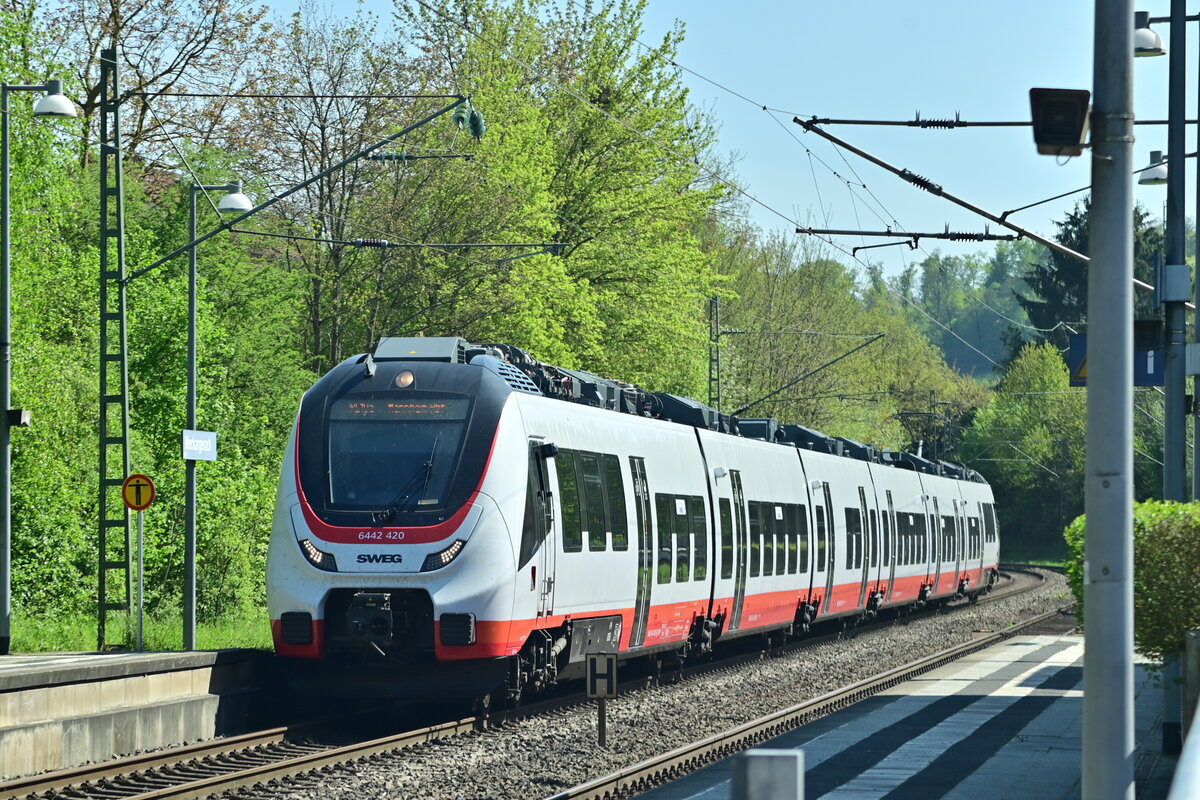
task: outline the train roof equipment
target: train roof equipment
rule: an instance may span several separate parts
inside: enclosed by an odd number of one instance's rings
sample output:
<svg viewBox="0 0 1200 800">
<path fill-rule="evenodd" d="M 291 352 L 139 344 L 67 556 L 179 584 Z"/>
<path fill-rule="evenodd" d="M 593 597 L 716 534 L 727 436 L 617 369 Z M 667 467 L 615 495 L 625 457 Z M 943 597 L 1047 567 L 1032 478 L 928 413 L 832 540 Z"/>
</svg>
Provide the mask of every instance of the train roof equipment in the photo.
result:
<svg viewBox="0 0 1200 800">
<path fill-rule="evenodd" d="M 831 436 L 797 424 L 782 424 L 774 418 L 739 418 L 722 412 L 698 400 L 668 393 L 648 392 L 641 387 L 581 370 L 554 366 L 540 361 L 518 346 L 495 343 L 471 343 L 460 337 L 383 337 L 374 352 L 359 358 L 373 372 L 374 362 L 397 361 L 425 361 L 476 365 L 496 374 L 517 391 L 634 415 L 657 418 L 721 433 L 788 445 L 804 449 L 912 470 L 931 475 L 945 475 L 978 482 L 986 482 L 979 473 L 964 466 L 942 461 L 935 462 L 913 454 L 885 449 L 844 437 Z"/>
</svg>

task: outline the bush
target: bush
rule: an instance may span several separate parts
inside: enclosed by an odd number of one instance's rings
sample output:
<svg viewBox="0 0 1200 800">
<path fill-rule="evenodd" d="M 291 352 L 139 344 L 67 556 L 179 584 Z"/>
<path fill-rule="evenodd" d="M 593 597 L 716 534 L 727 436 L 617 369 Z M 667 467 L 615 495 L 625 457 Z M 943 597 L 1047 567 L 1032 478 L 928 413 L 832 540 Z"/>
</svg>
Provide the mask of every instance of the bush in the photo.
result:
<svg viewBox="0 0 1200 800">
<path fill-rule="evenodd" d="M 1200 602 L 1197 602 L 1195 588 L 1200 569 L 1200 502 L 1184 503 L 1147 501 L 1134 506 L 1134 637 L 1136 650 L 1143 655 L 1161 660 L 1166 654 L 1177 652 L 1184 646 L 1186 631 L 1200 626 Z M 1068 582 L 1078 602 L 1079 618 L 1083 621 L 1083 566 L 1086 526 L 1085 516 L 1080 516 L 1065 529 L 1064 536 L 1072 554 L 1067 563 Z"/>
</svg>

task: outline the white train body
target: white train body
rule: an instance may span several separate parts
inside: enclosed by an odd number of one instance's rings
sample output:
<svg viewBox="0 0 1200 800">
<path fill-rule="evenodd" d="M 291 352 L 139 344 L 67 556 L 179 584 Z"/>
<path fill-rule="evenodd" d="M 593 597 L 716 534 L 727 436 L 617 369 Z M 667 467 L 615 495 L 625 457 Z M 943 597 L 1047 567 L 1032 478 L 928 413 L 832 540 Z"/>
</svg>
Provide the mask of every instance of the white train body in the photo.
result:
<svg viewBox="0 0 1200 800">
<path fill-rule="evenodd" d="M 816 436 L 789 444 L 720 432 L 736 424 L 710 413 L 713 424 L 692 425 L 646 415 L 646 408 L 681 399 L 620 387 L 593 405 L 545 395 L 576 395 L 592 376 L 513 358 L 525 373 L 484 345 L 482 356 L 454 339 L 384 339 L 375 353 L 340 364 L 306 394 L 283 464 L 268 563 L 268 596 L 277 653 L 295 658 L 297 681 L 324 692 L 420 697 L 435 693 L 468 697 L 501 689 L 514 696 L 578 670 L 587 651 L 617 651 L 621 657 L 706 652 L 717 639 L 779 631 L 799 632 L 823 618 L 869 616 L 886 609 L 986 591 L 996 575 L 999 547 L 991 489 L 965 469 L 948 478 L 945 467 L 898 454 L 888 463 L 827 452 L 858 444 Z M 682 411 L 706 412 L 696 401 L 683 401 Z"/>
</svg>

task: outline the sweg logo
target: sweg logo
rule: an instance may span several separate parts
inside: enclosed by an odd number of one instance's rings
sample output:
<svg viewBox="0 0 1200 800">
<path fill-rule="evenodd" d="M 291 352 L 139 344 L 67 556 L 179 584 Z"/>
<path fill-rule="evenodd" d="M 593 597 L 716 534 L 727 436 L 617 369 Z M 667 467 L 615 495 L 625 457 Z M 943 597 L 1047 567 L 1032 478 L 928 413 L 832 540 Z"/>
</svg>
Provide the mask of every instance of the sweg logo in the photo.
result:
<svg viewBox="0 0 1200 800">
<path fill-rule="evenodd" d="M 403 556 L 400 554 L 357 554 L 357 563 L 403 563 Z"/>
</svg>

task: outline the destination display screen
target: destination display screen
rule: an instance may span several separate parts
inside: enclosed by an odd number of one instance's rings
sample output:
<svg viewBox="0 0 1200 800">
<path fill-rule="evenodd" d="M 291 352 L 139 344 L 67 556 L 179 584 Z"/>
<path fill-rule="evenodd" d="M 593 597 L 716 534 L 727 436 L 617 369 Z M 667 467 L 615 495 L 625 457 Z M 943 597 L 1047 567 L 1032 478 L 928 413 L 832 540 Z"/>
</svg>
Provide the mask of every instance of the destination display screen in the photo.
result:
<svg viewBox="0 0 1200 800">
<path fill-rule="evenodd" d="M 398 398 L 394 395 L 388 396 L 374 396 L 353 395 L 335 400 L 330 411 L 330 421 L 461 421 L 468 417 L 470 409 L 470 400 L 466 398 L 433 397 L 427 398 Z"/>
</svg>

